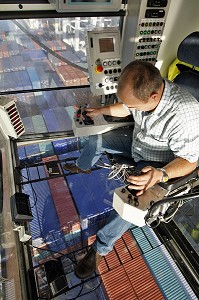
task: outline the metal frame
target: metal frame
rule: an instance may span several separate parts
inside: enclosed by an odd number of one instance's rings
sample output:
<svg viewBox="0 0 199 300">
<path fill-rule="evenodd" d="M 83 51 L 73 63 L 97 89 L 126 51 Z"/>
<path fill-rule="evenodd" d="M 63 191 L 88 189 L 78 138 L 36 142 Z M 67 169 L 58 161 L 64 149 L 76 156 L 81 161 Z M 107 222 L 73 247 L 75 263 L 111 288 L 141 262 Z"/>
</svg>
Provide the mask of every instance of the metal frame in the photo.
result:
<svg viewBox="0 0 199 300">
<path fill-rule="evenodd" d="M 7 11 L 3 8 L 4 11 L 1 11 L 1 6 L 0 9 L 0 20 L 22 19 L 41 18 L 63 18 L 84 17 L 88 17 L 109 16 L 117 16 L 124 17 L 126 12 L 124 11 L 126 10 L 121 10 L 117 12 L 75 12 L 65 13 L 61 12 L 59 13 L 54 10 L 33 10 L 27 11 L 29 10 L 23 11 L 22 10 L 16 11 Z"/>
<path fill-rule="evenodd" d="M 193 249 L 182 233 L 172 220 L 169 224 L 162 224 L 153 230 L 165 245 L 181 270 L 186 277 L 191 287 L 192 287 L 196 294 L 199 294 L 199 287 L 198 283 L 199 273 L 199 268 L 198 255 Z M 21 10 L 13 11 L 1 11 L 1 4 L 6 3 L 6 7 L 8 5 L 8 1 L 0 1 L 0 20 L 5 20 L 33 18 L 66 18 L 77 17 L 106 16 L 118 16 L 122 17 L 121 20 L 122 23 L 125 15 L 125 11 L 121 10 L 118 12 L 113 12 L 93 13 L 89 12 L 83 13 L 58 13 L 54 10 L 37 10 L 25 11 Z M 75 87 L 56 87 L 58 88 L 36 89 L 19 91 L 5 92 L 0 93 L 2 95 L 25 93 L 41 91 L 46 91 L 66 89 L 72 89 Z M 38 135 L 38 139 L 42 139 L 51 138 L 49 134 L 44 135 Z M 49 3 L 45 1 L 37 1 L 37 3 Z M 77 88 L 84 88 L 90 86 L 78 86 Z M 17 1 L 9 1 L 13 3 L 20 3 Z M 37 140 L 36 135 L 33 139 Z M 31 252 L 27 251 L 28 255 Z M 26 1 L 30 3 L 32 1 Z M 30 141 L 34 137 L 30 138 Z"/>
<path fill-rule="evenodd" d="M 199 265 L 198 254 L 191 245 L 177 226 L 173 220 L 167 224 L 161 223 L 158 227 L 154 229 L 154 231 L 160 240 L 166 247 L 170 254 L 173 258 L 179 268 L 189 283 L 196 295 L 199 295 Z"/>
</svg>

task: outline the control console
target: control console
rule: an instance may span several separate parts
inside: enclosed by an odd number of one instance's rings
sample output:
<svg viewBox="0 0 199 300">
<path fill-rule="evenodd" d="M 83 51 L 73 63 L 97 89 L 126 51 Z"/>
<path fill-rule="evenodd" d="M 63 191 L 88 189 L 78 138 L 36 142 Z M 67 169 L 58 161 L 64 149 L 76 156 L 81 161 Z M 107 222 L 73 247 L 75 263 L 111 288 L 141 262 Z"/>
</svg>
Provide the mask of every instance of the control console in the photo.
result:
<svg viewBox="0 0 199 300">
<path fill-rule="evenodd" d="M 88 116 L 87 115 L 85 109 L 88 106 L 86 105 L 83 106 L 76 109 L 73 106 L 67 107 L 67 112 L 72 120 L 72 128 L 75 136 L 77 137 L 82 136 L 86 136 L 98 134 L 101 134 L 120 127 L 126 126 L 133 125 L 133 119 L 132 117 L 122 118 L 117 118 L 108 116 L 100 115 L 92 118 L 92 119 Z"/>
<path fill-rule="evenodd" d="M 106 95 L 116 93 L 117 89 L 117 84 L 118 78 L 121 72 L 120 42 L 120 33 L 118 29 L 114 28 L 101 28 L 90 31 L 88 31 L 87 34 L 86 44 L 89 75 L 90 86 L 91 90 L 94 95 Z"/>
<path fill-rule="evenodd" d="M 116 189 L 115 189 L 113 197 L 113 207 L 117 212 L 123 219 L 136 225 L 137 226 L 141 227 L 145 225 L 146 225 L 145 218 L 147 214 L 150 207 L 156 202 L 162 199 L 168 192 L 167 190 L 157 184 L 147 190 L 144 194 L 138 197 L 136 196 L 135 191 L 131 192 L 131 190 L 126 186 L 120 187 Z M 161 206 L 157 209 L 161 210 Z M 156 212 L 160 214 L 160 211 Z"/>
</svg>

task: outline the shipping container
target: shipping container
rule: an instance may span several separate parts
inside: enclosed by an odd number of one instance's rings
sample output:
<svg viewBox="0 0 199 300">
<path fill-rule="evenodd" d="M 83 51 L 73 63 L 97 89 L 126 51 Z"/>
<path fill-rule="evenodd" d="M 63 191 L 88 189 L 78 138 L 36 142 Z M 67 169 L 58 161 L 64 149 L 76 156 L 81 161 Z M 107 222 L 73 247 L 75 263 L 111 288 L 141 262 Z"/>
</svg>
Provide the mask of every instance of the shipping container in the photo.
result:
<svg viewBox="0 0 199 300">
<path fill-rule="evenodd" d="M 2 47 L 3 57 L 9 57 L 9 52 L 7 47 L 7 43 L 4 43 L 3 45 L 2 43 Z"/>
<path fill-rule="evenodd" d="M 13 77 L 11 72 L 4 72 L 1 76 L 2 91 L 11 91 L 15 89 L 15 85 Z"/>
<path fill-rule="evenodd" d="M 7 45 L 10 57 L 12 55 L 14 56 L 19 54 L 20 52 L 18 46 L 18 44 L 13 40 L 8 42 L 7 41 Z"/>
<path fill-rule="evenodd" d="M 52 143 L 53 142 L 47 141 L 43 142 L 42 142 L 38 144 L 39 146 L 40 151 L 42 158 L 45 158 L 53 156 L 55 154 L 54 149 Z"/>
<path fill-rule="evenodd" d="M 23 88 L 24 90 L 28 90 L 32 88 L 32 84 L 30 80 L 29 74 L 28 74 L 27 70 L 20 70 L 20 75 L 22 80 Z M 22 63 L 23 65 L 23 62 Z"/>
<path fill-rule="evenodd" d="M 30 78 L 31 84 L 32 82 L 32 87 L 35 89 L 40 89 L 41 87 L 40 83 L 39 78 L 36 71 L 34 67 L 27 67 L 27 71 Z"/>
<path fill-rule="evenodd" d="M 74 130 L 72 128 L 72 121 L 70 117 L 65 109 L 62 108 L 64 107 L 56 107 L 58 108 L 54 108 L 54 112 L 57 119 L 59 123 L 60 132 L 61 131 L 70 131 Z"/>
<path fill-rule="evenodd" d="M 80 221 L 70 192 L 66 184 L 64 177 L 60 177 L 58 178 L 54 178 L 48 181 L 51 192 L 59 220 L 60 224 L 60 226 L 65 235 L 80 230 Z M 57 161 L 57 156 L 53 156 L 51 157 L 43 158 L 42 160 L 44 163 L 55 162 Z M 62 170 L 60 166 L 58 165 L 57 165 L 59 170 L 57 170 L 58 174 L 62 174 Z M 50 176 L 47 166 L 45 166 L 45 168 L 46 176 Z"/>
<path fill-rule="evenodd" d="M 29 145 L 25 146 L 25 151 L 27 158 L 29 164 L 33 164 L 41 162 L 42 159 L 41 158 L 40 150 L 38 144 L 32 144 L 34 145 Z M 33 179 L 37 179 L 38 177 L 38 176 L 37 172 L 32 172 L 32 176 L 37 176 Z"/>
<path fill-rule="evenodd" d="M 18 90 L 16 89 L 22 90 L 23 88 L 22 78 L 19 76 L 19 72 L 12 72 L 12 74 L 14 89 Z"/>
<path fill-rule="evenodd" d="M 8 57 L 3 57 L 1 60 L 2 64 L 3 72 L 10 72 L 11 71 L 11 67 L 10 58 Z"/>
<path fill-rule="evenodd" d="M 49 86 L 49 75 L 47 70 L 46 69 L 46 63 L 45 65 L 43 60 L 42 62 L 39 63 L 39 67 L 38 65 L 35 65 L 35 68 L 38 75 L 38 77 L 40 81 L 41 87 L 43 87 L 44 88 Z"/>
<path fill-rule="evenodd" d="M 67 139 L 55 141 L 52 142 L 54 149 L 56 155 L 58 155 L 74 151 L 78 150 L 77 143 L 77 138 L 69 138 Z"/>
<path fill-rule="evenodd" d="M 55 114 L 53 110 L 51 109 L 47 109 L 49 110 L 43 110 L 42 113 L 43 118 L 47 128 L 48 133 L 49 132 L 55 132 L 60 131 L 60 126 Z"/>
<path fill-rule="evenodd" d="M 44 100 L 45 98 L 47 105 L 48 103 L 48 108 L 52 109 L 57 107 L 58 105 L 54 92 L 55 91 L 49 91 L 45 92 L 44 90 L 43 94 Z"/>
<path fill-rule="evenodd" d="M 36 116 L 32 116 L 32 122 L 34 127 L 35 133 L 44 133 L 48 132 L 47 128 L 42 115 L 34 115 Z"/>
<path fill-rule="evenodd" d="M 0 73 L 2 73 L 3 72 L 2 59 L 0 59 Z M 0 58 L 1 58 L 1 57 L 0 56 Z"/>
</svg>

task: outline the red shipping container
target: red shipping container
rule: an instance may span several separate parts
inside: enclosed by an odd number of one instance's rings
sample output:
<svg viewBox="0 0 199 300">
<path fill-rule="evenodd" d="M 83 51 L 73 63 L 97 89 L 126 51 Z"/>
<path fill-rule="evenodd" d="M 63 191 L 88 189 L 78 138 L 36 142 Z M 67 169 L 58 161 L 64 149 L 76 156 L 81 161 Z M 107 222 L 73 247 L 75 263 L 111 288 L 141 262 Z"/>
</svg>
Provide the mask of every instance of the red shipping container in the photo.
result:
<svg viewBox="0 0 199 300">
<path fill-rule="evenodd" d="M 123 268 L 123 266 L 119 266 L 118 268 L 101 275 L 102 280 L 109 300 L 124 300 L 122 299 L 129 300 L 135 300 L 139 299 L 134 291 L 134 290 Z"/>
<path fill-rule="evenodd" d="M 55 178 L 48 180 L 48 182 L 51 192 L 56 210 L 60 224 L 61 227 L 64 233 L 65 234 L 76 231 L 80 230 L 80 221 L 79 217 L 69 190 L 65 180 L 63 177 L 57 177 L 59 178 Z M 52 161 L 57 161 L 57 157 L 56 155 L 49 157 L 41 159 L 44 163 Z M 46 165 L 45 167 L 45 171 L 47 175 L 49 174 Z M 60 174 L 62 174 L 62 171 L 58 163 L 58 166 Z"/>
</svg>

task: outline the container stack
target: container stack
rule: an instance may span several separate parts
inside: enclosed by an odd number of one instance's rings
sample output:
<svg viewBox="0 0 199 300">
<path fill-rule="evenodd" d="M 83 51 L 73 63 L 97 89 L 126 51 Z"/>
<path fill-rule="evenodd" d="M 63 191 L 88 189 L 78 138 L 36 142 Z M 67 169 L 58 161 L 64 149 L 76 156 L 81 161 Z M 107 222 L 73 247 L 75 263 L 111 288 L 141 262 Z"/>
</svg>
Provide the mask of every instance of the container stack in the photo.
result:
<svg viewBox="0 0 199 300">
<path fill-rule="evenodd" d="M 107 180 L 107 169 L 102 169 L 96 170 L 89 174 L 70 174 L 62 168 L 66 160 L 73 163 L 79 155 L 77 148 L 77 138 L 69 139 L 30 145 L 18 148 L 20 163 L 21 161 L 23 181 L 27 183 L 23 185 L 25 193 L 29 194 L 34 218 L 30 225 L 34 246 L 34 239 L 37 246 L 34 250 L 34 259 L 38 261 L 42 261 L 55 252 L 67 253 L 79 249 L 83 246 L 88 246 L 94 241 L 96 233 L 105 223 L 112 209 L 112 201 L 114 189 L 118 186 L 118 182 L 111 180 Z M 64 171 L 65 177 L 60 176 L 56 178 L 56 175 L 62 175 Z M 28 183 L 33 180 L 38 180 L 38 182 Z M 32 164 L 31 167 L 25 168 L 25 166 Z M 52 174 L 55 177 L 51 179 Z M 44 250 L 37 249 L 41 247 Z M 39 246 L 39 242 L 43 243 Z"/>
<path fill-rule="evenodd" d="M 81 223 L 82 234 L 83 244 L 85 246 L 89 245 L 93 240 L 97 231 L 104 225 L 112 209 L 112 203 L 113 193 L 115 189 L 118 185 L 114 180 L 107 181 L 107 170 L 103 169 L 99 169 L 101 170 L 94 171 L 90 174 L 78 174 L 71 176 L 66 176 L 67 183 L 72 195 L 80 217 Z"/>
<path fill-rule="evenodd" d="M 62 66 L 57 66 L 56 69 L 57 73 L 66 86 L 73 86 L 86 85 L 88 84 L 88 80 L 86 75 L 82 71 L 77 69 L 72 66 L 68 65 L 60 65 Z"/>
<path fill-rule="evenodd" d="M 99 270 L 109 300 L 122 299 L 128 300 L 149 299 L 156 299 L 161 300 L 165 299 L 162 294 L 159 288 L 141 254 L 137 244 L 132 235 L 127 231 L 116 243 L 113 251 L 106 255 L 104 260 L 100 263 Z"/>
<path fill-rule="evenodd" d="M 72 86 L 88 84 L 87 79 L 88 74 L 77 68 L 72 67 L 69 62 L 73 62 L 80 66 L 85 65 L 78 56 L 78 54 L 67 44 L 62 40 L 56 39 L 45 33 L 41 34 L 37 33 L 38 39 L 31 39 L 32 35 L 24 34 L 22 30 L 17 30 L 15 26 L 10 22 L 4 21 L 0 21 L 0 69 L 0 73 L 3 73 L 0 84 L 0 91 L 36 89 L 60 86 Z M 25 33 L 27 30 L 26 25 L 21 20 L 20 25 L 24 27 Z M 36 28 L 33 32 L 34 37 L 36 33 Z M 28 32 L 31 32 L 30 27 Z M 61 68 L 63 65 L 64 69 Z"/>
</svg>

